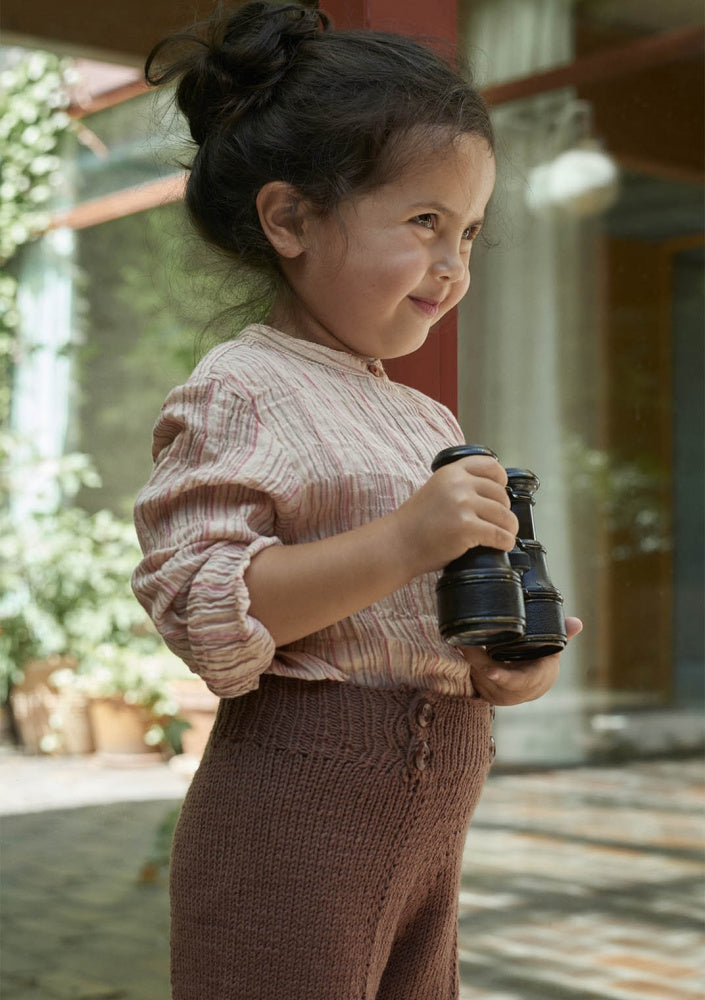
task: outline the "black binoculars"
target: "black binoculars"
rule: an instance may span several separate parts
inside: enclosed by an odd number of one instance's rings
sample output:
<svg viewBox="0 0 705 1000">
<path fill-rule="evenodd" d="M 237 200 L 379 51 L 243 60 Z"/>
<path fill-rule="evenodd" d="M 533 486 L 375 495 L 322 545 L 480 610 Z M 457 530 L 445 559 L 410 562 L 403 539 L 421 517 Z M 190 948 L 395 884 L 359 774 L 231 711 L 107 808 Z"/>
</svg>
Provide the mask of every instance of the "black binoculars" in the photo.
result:
<svg viewBox="0 0 705 1000">
<path fill-rule="evenodd" d="M 560 652 L 567 643 L 562 597 L 549 578 L 544 547 L 536 540 L 533 516 L 534 496 L 540 485 L 535 473 L 525 469 L 507 468 L 507 492 L 520 525 L 514 549 L 510 553 L 483 546 L 473 547 L 445 567 L 437 585 L 439 628 L 444 639 L 452 645 L 485 646 L 491 658 L 503 661 L 530 660 Z M 459 459 L 475 455 L 487 455 L 497 459 L 495 452 L 482 446 L 465 444 L 443 450 L 433 459 L 432 471 Z"/>
</svg>

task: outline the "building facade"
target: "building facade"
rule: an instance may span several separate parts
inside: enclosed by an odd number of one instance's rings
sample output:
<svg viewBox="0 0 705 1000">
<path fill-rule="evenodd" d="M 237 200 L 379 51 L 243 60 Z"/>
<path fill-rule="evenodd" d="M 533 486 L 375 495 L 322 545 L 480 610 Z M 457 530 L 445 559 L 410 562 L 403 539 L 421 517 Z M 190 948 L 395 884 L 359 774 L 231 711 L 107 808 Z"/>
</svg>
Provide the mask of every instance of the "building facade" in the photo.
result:
<svg viewBox="0 0 705 1000">
<path fill-rule="evenodd" d="M 533 766 L 687 750 L 702 744 L 704 547 L 703 281 L 705 264 L 702 10 L 699 4 L 546 0 L 479 0 L 431 5 L 390 0 L 337 0 L 327 6 L 340 26 L 362 24 L 455 40 L 488 98 L 497 134 L 499 176 L 483 241 L 474 249 L 472 289 L 456 317 L 441 325 L 419 355 L 389 364 L 390 374 L 436 396 L 455 409 L 468 439 L 491 446 L 506 465 L 532 468 L 542 481 L 536 504 L 537 530 L 568 611 L 582 616 L 586 628 L 566 654 L 561 678 L 548 698 L 498 715 L 497 736 L 505 763 Z M 200 346 L 227 334 L 233 289 L 185 230 L 179 158 L 188 154 L 183 131 L 170 115 L 167 94 L 146 93 L 139 81 L 139 63 L 157 36 L 180 23 L 173 8 L 148 3 L 149 16 L 120 23 L 81 18 L 78 0 L 60 24 L 9 0 L 5 11 L 6 43 L 48 49 L 78 58 L 84 82 L 72 112 L 85 131 L 68 135 L 61 152 L 66 182 L 54 206 L 52 228 L 13 262 L 20 284 L 20 333 L 27 347 L 15 372 L 12 418 L 16 429 L 33 436 L 48 455 L 77 450 L 93 455 L 104 483 L 82 501 L 125 514 L 149 471 L 149 433 L 164 396 L 192 367 Z"/>
</svg>

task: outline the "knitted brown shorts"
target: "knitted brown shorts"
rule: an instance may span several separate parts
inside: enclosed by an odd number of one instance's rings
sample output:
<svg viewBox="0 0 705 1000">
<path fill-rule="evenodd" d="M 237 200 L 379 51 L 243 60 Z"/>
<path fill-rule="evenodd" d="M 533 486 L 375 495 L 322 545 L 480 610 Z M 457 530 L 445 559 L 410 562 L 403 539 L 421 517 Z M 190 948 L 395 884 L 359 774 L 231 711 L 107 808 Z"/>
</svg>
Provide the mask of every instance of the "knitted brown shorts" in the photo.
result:
<svg viewBox="0 0 705 1000">
<path fill-rule="evenodd" d="M 257 692 L 221 703 L 209 746 L 184 802 L 174 841 L 171 871 L 173 1000 L 452 1000 L 458 996 L 457 943 L 457 900 L 464 838 L 490 764 L 490 710 L 486 702 L 403 689 L 374 690 L 328 681 L 301 681 L 265 675 Z"/>
</svg>

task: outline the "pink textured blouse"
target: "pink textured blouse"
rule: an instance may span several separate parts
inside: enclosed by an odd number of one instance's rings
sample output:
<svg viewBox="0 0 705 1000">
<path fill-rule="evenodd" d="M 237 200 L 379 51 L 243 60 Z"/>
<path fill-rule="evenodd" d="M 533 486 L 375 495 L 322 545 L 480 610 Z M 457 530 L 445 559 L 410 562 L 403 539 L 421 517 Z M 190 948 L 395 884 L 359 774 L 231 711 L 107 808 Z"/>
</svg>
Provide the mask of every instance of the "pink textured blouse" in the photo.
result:
<svg viewBox="0 0 705 1000">
<path fill-rule="evenodd" d="M 133 575 L 133 589 L 171 649 L 221 697 L 235 697 L 257 687 L 259 676 L 266 672 L 307 679 L 329 679 L 374 687 L 405 685 L 451 694 L 473 694 L 467 665 L 460 652 L 443 641 L 438 631 L 435 590 L 437 574 L 423 575 L 377 603 L 305 638 L 278 649 L 266 628 L 250 614 L 244 574 L 252 558 L 267 545 L 304 543 L 346 531 L 394 510 L 428 479 L 432 457 L 441 449 L 463 441 L 457 421 L 445 407 L 417 391 L 389 380 L 379 360 L 365 359 L 293 337 L 259 324 L 209 352 L 187 381 L 169 394 L 153 432 L 154 474 L 136 499 L 135 521 L 144 556 Z"/>
</svg>

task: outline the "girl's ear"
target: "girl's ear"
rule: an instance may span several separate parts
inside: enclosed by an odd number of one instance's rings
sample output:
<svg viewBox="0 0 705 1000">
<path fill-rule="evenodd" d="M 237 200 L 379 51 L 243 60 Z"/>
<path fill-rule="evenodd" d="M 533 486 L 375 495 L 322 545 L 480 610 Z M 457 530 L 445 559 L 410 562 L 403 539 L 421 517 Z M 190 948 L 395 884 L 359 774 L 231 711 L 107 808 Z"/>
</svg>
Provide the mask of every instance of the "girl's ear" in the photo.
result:
<svg viewBox="0 0 705 1000">
<path fill-rule="evenodd" d="M 272 181 L 264 185 L 257 194 L 256 205 L 261 225 L 265 235 L 277 254 L 285 258 L 294 259 L 304 252 L 305 248 L 303 241 L 303 226 L 304 204 L 300 194 L 293 186 L 282 181 Z"/>
</svg>

